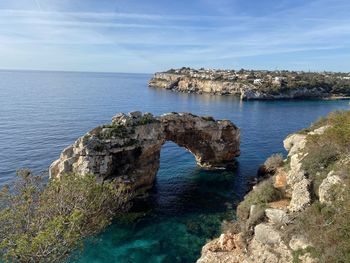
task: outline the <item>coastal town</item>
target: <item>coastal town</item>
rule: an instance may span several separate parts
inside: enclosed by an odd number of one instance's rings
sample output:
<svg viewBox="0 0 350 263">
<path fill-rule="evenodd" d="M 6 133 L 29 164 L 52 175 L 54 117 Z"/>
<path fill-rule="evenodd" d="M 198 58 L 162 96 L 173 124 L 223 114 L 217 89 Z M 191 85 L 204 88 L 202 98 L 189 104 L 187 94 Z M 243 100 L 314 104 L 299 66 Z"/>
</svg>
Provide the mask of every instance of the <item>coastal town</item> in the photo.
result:
<svg viewBox="0 0 350 263">
<path fill-rule="evenodd" d="M 219 95 L 239 95 L 243 100 L 248 99 L 283 99 L 306 98 L 329 98 L 334 97 L 339 98 L 348 97 L 350 94 L 350 73 L 324 72 L 313 72 L 297 71 L 277 70 L 273 71 L 265 70 L 247 70 L 243 69 L 237 70 L 207 69 L 202 68 L 198 69 L 194 69 L 186 67 L 178 69 L 171 69 L 164 72 L 156 73 L 149 83 L 149 87 L 155 87 L 169 89 L 175 91 L 191 93 L 209 93 Z"/>
<path fill-rule="evenodd" d="M 302 80 L 307 77 L 311 78 L 314 77 L 322 78 L 332 80 L 336 79 L 350 82 L 350 73 L 338 72 L 311 72 L 299 71 L 277 70 L 272 71 L 266 70 L 250 70 L 242 69 L 238 70 L 212 69 L 208 69 L 202 68 L 198 69 L 194 69 L 187 67 L 183 67 L 179 69 L 171 69 L 165 72 L 168 73 L 191 76 L 189 77 L 211 80 L 240 81 L 246 81 L 258 85 L 265 83 L 270 83 L 274 85 L 278 85 L 282 86 L 289 83 L 287 81 L 296 80 L 294 81 Z"/>
</svg>

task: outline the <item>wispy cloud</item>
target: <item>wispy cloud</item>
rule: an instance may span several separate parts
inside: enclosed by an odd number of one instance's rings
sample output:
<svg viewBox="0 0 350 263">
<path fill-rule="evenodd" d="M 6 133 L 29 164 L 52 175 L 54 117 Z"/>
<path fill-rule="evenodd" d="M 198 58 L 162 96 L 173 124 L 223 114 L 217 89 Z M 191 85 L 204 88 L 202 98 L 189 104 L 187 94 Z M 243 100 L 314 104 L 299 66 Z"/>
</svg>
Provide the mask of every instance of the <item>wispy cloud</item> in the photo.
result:
<svg viewBox="0 0 350 263">
<path fill-rule="evenodd" d="M 221 67 L 245 64 L 241 61 L 254 61 L 258 64 L 273 67 L 269 63 L 269 57 L 284 54 L 282 64 L 290 67 L 296 53 L 304 53 L 304 60 L 324 56 L 330 52 L 344 52 L 350 45 L 350 18 L 344 15 L 342 9 L 350 5 L 343 0 L 338 0 L 340 7 L 332 6 L 332 12 L 327 16 L 319 15 L 325 12 L 330 0 L 314 0 L 307 2 L 297 0 L 295 6 L 284 0 L 277 6 L 272 6 L 262 13 L 252 13 L 247 10 L 241 10 L 242 0 L 229 1 L 221 0 L 214 5 L 212 1 L 198 0 L 197 4 L 208 9 L 203 12 L 187 13 L 180 9 L 170 13 L 160 10 L 156 13 L 144 12 L 112 12 L 108 10 L 95 11 L 93 6 L 82 11 L 78 8 L 74 8 L 70 1 L 64 1 L 67 8 L 44 7 L 39 0 L 34 0 L 36 9 L 23 9 L 13 8 L 10 4 L 5 8 L 0 10 L 0 55 L 2 59 L 0 67 L 14 66 L 21 67 L 28 64 L 23 62 L 31 59 L 34 67 L 54 65 L 61 68 L 65 60 L 68 66 L 88 68 L 97 66 L 102 70 L 107 69 L 125 71 L 144 68 L 144 71 L 151 71 L 179 65 L 197 65 L 216 66 L 221 63 Z M 42 63 L 34 57 L 38 56 L 50 63 Z M 325 62 L 323 66 L 326 70 L 329 65 Z M 129 67 L 133 63 L 139 63 L 133 67 Z M 156 9 L 156 3 L 150 0 Z"/>
</svg>

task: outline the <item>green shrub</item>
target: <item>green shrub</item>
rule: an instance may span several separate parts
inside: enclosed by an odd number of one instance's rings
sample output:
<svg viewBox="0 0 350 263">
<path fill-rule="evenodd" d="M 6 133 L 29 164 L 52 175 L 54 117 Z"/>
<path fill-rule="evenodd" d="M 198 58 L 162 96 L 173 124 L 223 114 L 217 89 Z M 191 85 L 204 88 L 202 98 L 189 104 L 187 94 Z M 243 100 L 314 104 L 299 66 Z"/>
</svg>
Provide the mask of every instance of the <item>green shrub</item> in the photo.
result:
<svg viewBox="0 0 350 263">
<path fill-rule="evenodd" d="M 340 153 L 336 150 L 336 146 L 328 141 L 324 142 L 324 141 L 320 139 L 315 139 L 320 136 L 314 136 L 315 140 L 308 140 L 307 143 L 306 150 L 305 150 L 308 154 L 303 158 L 302 163 L 302 167 L 305 171 L 308 177 L 312 180 L 313 184 L 313 191 L 314 195 L 318 196 L 318 187 L 322 182 L 329 172 L 333 167 L 337 160 L 341 157 Z"/>
<path fill-rule="evenodd" d="M 215 119 L 211 116 L 202 116 L 201 118 L 206 121 L 210 121 L 215 122 Z"/>
<path fill-rule="evenodd" d="M 64 260 L 70 252 L 82 244 L 82 238 L 98 233 L 110 223 L 114 215 L 126 208 L 129 196 L 126 191 L 117 186 L 112 182 L 97 183 L 95 176 L 91 175 L 80 176 L 76 175 L 65 175 L 57 179 L 51 179 L 45 187 L 43 177 L 33 175 L 28 170 L 20 170 L 18 174 L 18 179 L 12 188 L 4 187 L 1 193 L 2 207 L 0 214 L 0 258 L 7 262 L 56 262 Z"/>
<path fill-rule="evenodd" d="M 129 132 L 126 126 L 121 124 L 115 123 L 111 123 L 113 124 L 103 125 L 102 127 L 104 130 L 102 136 L 104 139 L 108 139 L 113 137 L 126 138 L 129 134 Z"/>
<path fill-rule="evenodd" d="M 160 121 L 151 116 L 144 115 L 140 117 L 137 121 L 137 123 L 135 123 L 135 126 L 142 125 L 144 125 L 152 123 L 158 122 Z"/>
<path fill-rule="evenodd" d="M 237 215 L 239 219 L 247 219 L 249 215 L 250 208 L 252 205 L 265 206 L 270 202 L 276 201 L 282 198 L 283 194 L 281 190 L 275 188 L 271 179 L 267 179 L 256 185 L 254 189 L 247 194 L 242 202 L 238 205 L 237 210 Z"/>
</svg>

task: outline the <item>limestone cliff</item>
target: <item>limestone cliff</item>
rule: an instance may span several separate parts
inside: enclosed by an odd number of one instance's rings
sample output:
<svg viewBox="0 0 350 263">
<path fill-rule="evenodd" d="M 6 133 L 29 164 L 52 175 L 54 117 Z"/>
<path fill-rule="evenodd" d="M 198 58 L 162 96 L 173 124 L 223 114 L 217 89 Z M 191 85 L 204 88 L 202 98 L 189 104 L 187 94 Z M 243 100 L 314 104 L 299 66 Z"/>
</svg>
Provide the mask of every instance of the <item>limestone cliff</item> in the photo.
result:
<svg viewBox="0 0 350 263">
<path fill-rule="evenodd" d="M 290 72 L 270 71 L 247 71 L 237 72 L 233 70 L 206 70 L 202 69 L 198 70 L 187 68 L 181 69 L 171 70 L 164 72 L 155 73 L 153 77 L 149 82 L 150 87 L 166 89 L 179 92 L 192 93 L 196 93 L 200 94 L 205 93 L 219 95 L 233 95 L 238 96 L 243 100 L 263 100 L 286 99 L 304 99 L 327 98 L 337 97 L 338 98 L 350 96 L 350 81 L 347 76 L 333 74 L 323 75 L 319 73 Z M 339 89 L 340 85 L 343 88 Z"/>
<path fill-rule="evenodd" d="M 211 117 L 201 117 L 186 113 L 170 113 L 157 117 L 149 113 L 133 112 L 126 115 L 121 113 L 113 117 L 111 124 L 100 126 L 92 130 L 80 138 L 73 144 L 63 150 L 59 159 L 52 163 L 50 167 L 50 177 L 56 177 L 66 173 L 84 174 L 91 173 L 95 175 L 101 180 L 116 179 L 123 183 L 129 184 L 134 190 L 149 189 L 153 184 L 159 165 L 161 147 L 167 141 L 172 141 L 187 149 L 194 155 L 199 166 L 209 168 L 229 167 L 232 163 L 234 158 L 240 154 L 240 131 L 233 123 L 227 120 L 215 120 Z"/>
<path fill-rule="evenodd" d="M 284 162 L 273 156 L 269 163 L 273 162 L 277 164 L 272 173 L 266 175 L 266 179 L 255 186 L 246 196 L 237 209 L 237 220 L 233 222 L 225 222 L 223 228 L 224 233 L 218 238 L 208 243 L 203 247 L 201 257 L 196 263 L 234 263 L 238 262 L 253 263 L 323 262 L 347 262 L 344 258 L 348 257 L 349 245 L 348 238 L 336 233 L 346 231 L 348 222 L 343 218 L 348 216 L 350 209 L 346 210 L 349 200 L 345 196 L 349 197 L 350 191 L 346 184 L 348 176 L 348 168 L 350 163 L 347 150 L 340 150 L 340 142 L 330 142 L 328 136 L 332 136 L 335 141 L 344 135 L 344 130 L 338 135 L 333 134 L 340 129 L 326 123 L 289 136 L 284 140 L 284 146 L 288 153 L 288 157 Z M 341 122 L 333 125 L 344 125 L 344 129 L 349 125 L 343 118 Z M 324 146 L 334 145 L 336 150 L 331 151 Z M 336 153 L 338 158 L 333 158 Z"/>
</svg>

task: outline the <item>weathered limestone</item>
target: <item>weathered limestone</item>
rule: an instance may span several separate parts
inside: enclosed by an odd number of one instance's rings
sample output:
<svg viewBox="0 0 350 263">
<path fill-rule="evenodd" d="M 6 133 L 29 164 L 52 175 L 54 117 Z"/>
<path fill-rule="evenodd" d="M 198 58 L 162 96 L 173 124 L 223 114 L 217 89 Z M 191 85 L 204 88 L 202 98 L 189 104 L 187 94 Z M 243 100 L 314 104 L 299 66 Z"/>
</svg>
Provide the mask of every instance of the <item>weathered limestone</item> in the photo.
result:
<svg viewBox="0 0 350 263">
<path fill-rule="evenodd" d="M 152 87 L 167 89 L 180 92 L 193 93 L 207 93 L 221 95 L 229 95 L 227 94 L 236 95 L 241 95 L 241 84 L 235 83 L 228 81 L 224 81 L 212 79 L 208 79 L 194 78 L 189 76 L 167 73 L 156 73 L 153 78 L 149 82 L 149 86 Z"/>
<path fill-rule="evenodd" d="M 327 98 L 333 95 L 321 87 L 307 88 L 303 86 L 295 87 L 291 89 L 282 89 L 282 82 L 286 82 L 286 78 L 282 77 L 277 77 L 277 80 L 267 79 L 272 78 L 269 74 L 256 72 L 259 75 L 265 75 L 265 81 L 259 78 L 255 79 L 249 79 L 249 76 L 245 73 L 232 72 L 223 70 L 200 70 L 186 69 L 171 70 L 166 72 L 156 72 L 149 82 L 150 87 L 166 89 L 179 92 L 200 94 L 204 93 L 218 95 L 234 95 L 240 97 L 241 100 L 264 100 L 287 99 Z M 266 84 L 269 83 L 270 89 L 262 88 L 262 82 Z M 277 87 L 279 91 L 275 91 Z"/>
<path fill-rule="evenodd" d="M 281 242 L 281 238 L 279 232 L 274 229 L 270 224 L 262 223 L 260 224 L 255 226 L 254 231 L 254 235 L 255 239 L 261 243 L 267 245 L 273 245 L 277 244 Z"/>
<path fill-rule="evenodd" d="M 244 243 L 240 234 L 235 234 L 227 233 L 225 234 L 221 234 L 219 238 L 213 240 L 206 244 L 202 249 L 202 258 L 198 259 L 197 263 L 226 263 L 230 262 L 234 263 L 237 262 L 241 262 L 244 260 L 244 256 L 243 252 L 244 248 Z"/>
<path fill-rule="evenodd" d="M 269 208 L 265 210 L 265 212 L 266 216 L 272 224 L 280 225 L 282 224 L 286 224 L 289 222 L 289 218 L 286 212 L 280 209 Z"/>
<path fill-rule="evenodd" d="M 293 134 L 289 136 L 283 141 L 284 147 L 288 152 L 288 156 L 292 156 L 293 155 L 304 148 L 305 147 L 306 139 L 306 135 L 300 134 Z"/>
<path fill-rule="evenodd" d="M 232 163 L 234 157 L 240 154 L 239 146 L 240 138 L 240 133 L 238 128 L 228 120 L 215 120 L 210 117 L 201 117 L 186 113 L 171 113 L 156 117 L 149 113 L 134 112 L 127 114 L 118 114 L 113 117 L 111 124 L 97 127 L 89 132 L 63 151 L 59 159 L 50 165 L 50 177 L 56 177 L 66 173 L 75 173 L 82 174 L 93 173 L 101 180 L 116 179 L 131 186 L 135 189 L 146 189 L 151 187 L 159 168 L 160 150 L 165 141 L 172 141 L 189 150 L 194 155 L 199 166 L 209 168 L 226 167 Z"/>
<path fill-rule="evenodd" d="M 342 196 L 345 190 L 345 184 L 341 178 L 337 174 L 336 176 L 332 170 L 323 181 L 319 187 L 319 199 L 321 203 L 330 204 L 334 202 L 343 198 Z"/>
<path fill-rule="evenodd" d="M 306 148 L 308 135 L 322 135 L 329 126 L 324 126 L 304 134 L 295 134 L 288 136 L 284 142 L 284 146 L 288 152 L 289 168 L 285 167 L 278 168 L 273 176 L 274 182 L 274 187 L 285 191 L 285 196 L 280 200 L 267 204 L 268 208 L 264 209 L 264 215 L 257 220 L 251 220 L 257 217 L 259 211 L 258 206 L 254 204 L 250 206 L 249 216 L 246 218 L 238 218 L 239 228 L 231 228 L 234 234 L 230 233 L 223 234 L 220 238 L 212 241 L 203 247 L 201 258 L 196 263 L 234 263 L 238 262 L 247 263 L 289 263 L 293 262 L 293 253 L 298 250 L 303 250 L 312 245 L 302 233 L 294 234 L 286 239 L 286 230 L 290 224 L 295 224 L 294 219 L 312 202 L 311 195 L 311 180 L 306 174 L 302 166 L 303 159 L 307 155 Z M 344 187 L 344 182 L 341 177 L 331 172 L 323 181 L 319 188 L 319 198 L 320 202 L 328 204 L 337 200 L 341 199 Z M 239 248 L 235 246 L 226 245 L 224 250 L 219 240 L 226 240 L 240 235 L 249 229 L 249 238 L 242 239 L 243 247 Z M 299 261 L 305 263 L 316 263 L 319 261 L 312 257 L 310 253 L 306 252 L 298 257 Z M 253 192 L 257 189 L 253 187 Z M 336 187 L 337 191 L 333 191 Z M 226 244 L 234 244 L 230 242 Z"/>
<path fill-rule="evenodd" d="M 306 177 L 305 172 L 302 168 L 302 159 L 308 154 L 303 152 L 307 142 L 307 135 L 321 135 L 330 127 L 327 125 L 318 128 L 305 134 L 293 134 L 287 137 L 284 141 L 284 146 L 287 151 L 290 158 L 290 168 L 287 174 L 287 185 L 291 194 L 291 201 L 289 206 L 289 210 L 293 212 L 301 211 L 302 210 L 309 205 L 311 201 L 311 197 L 309 189 L 311 184 L 310 180 Z"/>
</svg>

